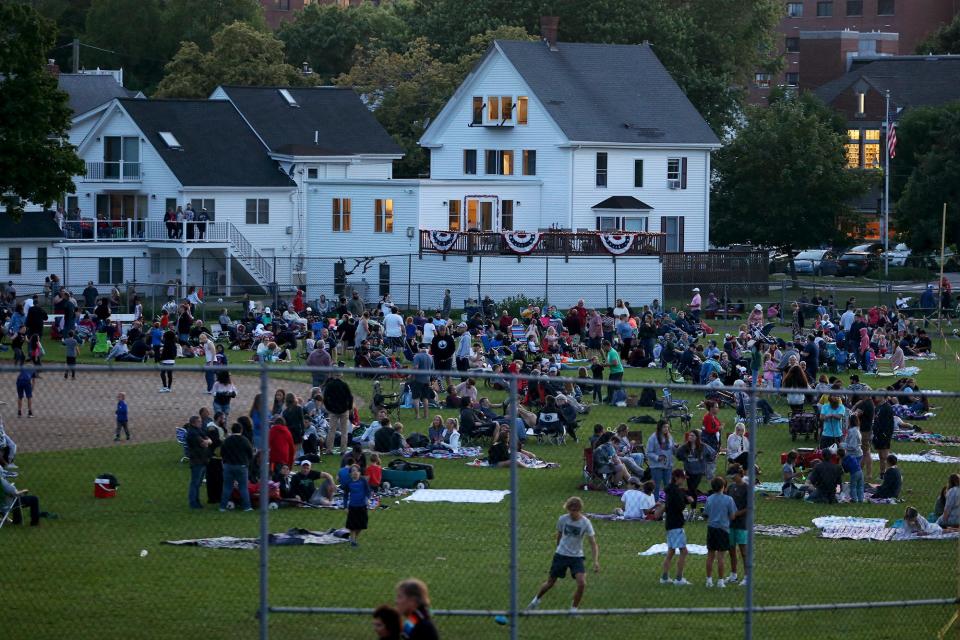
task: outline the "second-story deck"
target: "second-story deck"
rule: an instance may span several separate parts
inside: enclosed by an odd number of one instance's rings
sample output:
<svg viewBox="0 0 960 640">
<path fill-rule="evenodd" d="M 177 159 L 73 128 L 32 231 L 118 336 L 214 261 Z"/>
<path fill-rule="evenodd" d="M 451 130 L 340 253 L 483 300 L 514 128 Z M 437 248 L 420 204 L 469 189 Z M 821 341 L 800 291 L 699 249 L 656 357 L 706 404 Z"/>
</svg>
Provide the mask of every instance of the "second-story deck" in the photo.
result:
<svg viewBox="0 0 960 640">
<path fill-rule="evenodd" d="M 518 232 L 452 232 L 421 229 L 420 234 L 419 253 L 435 253 L 444 255 L 473 256 L 501 255 L 510 256 L 559 256 L 566 257 L 589 256 L 658 256 L 664 253 L 666 234 L 649 232 L 567 232 L 554 230 L 528 233 Z"/>
</svg>

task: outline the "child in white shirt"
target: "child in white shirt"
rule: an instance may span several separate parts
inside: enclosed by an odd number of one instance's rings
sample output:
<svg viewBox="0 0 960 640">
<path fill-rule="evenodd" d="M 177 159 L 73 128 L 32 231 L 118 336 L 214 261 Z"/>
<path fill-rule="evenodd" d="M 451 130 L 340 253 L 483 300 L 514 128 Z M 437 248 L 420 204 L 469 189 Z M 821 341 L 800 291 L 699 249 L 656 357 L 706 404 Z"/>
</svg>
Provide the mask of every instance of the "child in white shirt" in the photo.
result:
<svg viewBox="0 0 960 640">
<path fill-rule="evenodd" d="M 628 482 L 629 489 L 621 496 L 621 501 L 623 505 L 622 514 L 625 518 L 632 519 L 644 519 L 648 511 L 654 509 L 656 505 L 656 501 L 653 495 L 654 487 L 654 483 L 650 481 L 641 484 L 640 480 L 635 477 L 631 477 Z"/>
</svg>

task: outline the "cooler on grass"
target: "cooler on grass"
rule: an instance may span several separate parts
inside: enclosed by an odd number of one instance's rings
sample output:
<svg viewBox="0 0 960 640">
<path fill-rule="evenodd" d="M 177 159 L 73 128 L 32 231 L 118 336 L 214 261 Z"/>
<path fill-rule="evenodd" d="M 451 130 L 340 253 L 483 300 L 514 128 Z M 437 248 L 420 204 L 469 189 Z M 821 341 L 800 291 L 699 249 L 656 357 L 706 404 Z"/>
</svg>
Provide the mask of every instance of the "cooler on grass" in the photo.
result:
<svg viewBox="0 0 960 640">
<path fill-rule="evenodd" d="M 113 479 L 102 477 L 97 477 L 94 482 L 94 497 L 97 499 L 108 499 L 116 497 L 117 489 L 117 484 Z"/>
</svg>

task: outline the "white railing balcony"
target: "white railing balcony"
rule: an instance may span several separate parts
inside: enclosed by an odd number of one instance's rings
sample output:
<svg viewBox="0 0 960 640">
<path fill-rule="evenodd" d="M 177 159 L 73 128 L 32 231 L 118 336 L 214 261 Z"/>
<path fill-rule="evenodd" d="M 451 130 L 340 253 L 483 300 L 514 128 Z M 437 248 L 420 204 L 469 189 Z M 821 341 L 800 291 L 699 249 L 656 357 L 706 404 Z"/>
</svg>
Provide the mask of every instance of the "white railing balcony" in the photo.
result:
<svg viewBox="0 0 960 640">
<path fill-rule="evenodd" d="M 78 220 L 68 220 L 63 223 L 64 238 L 71 241 L 84 242 L 142 242 L 199 243 L 210 242 L 225 243 L 230 241 L 230 224 L 226 222 L 217 223 L 213 221 L 199 222 L 190 222 L 184 221 L 169 223 L 159 220 L 125 219 L 100 219 L 85 218 Z"/>
<path fill-rule="evenodd" d="M 102 182 L 126 182 L 137 183 L 141 182 L 141 162 L 110 161 L 102 162 L 86 162 L 86 168 L 85 179 L 89 181 Z"/>
</svg>

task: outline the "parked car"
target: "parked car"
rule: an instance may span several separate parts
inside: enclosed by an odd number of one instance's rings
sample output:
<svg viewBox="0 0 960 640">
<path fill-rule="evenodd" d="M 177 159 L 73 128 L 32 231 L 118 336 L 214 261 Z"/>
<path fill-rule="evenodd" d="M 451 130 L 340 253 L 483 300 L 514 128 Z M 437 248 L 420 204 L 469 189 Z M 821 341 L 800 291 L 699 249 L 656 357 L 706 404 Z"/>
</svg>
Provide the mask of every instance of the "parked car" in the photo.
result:
<svg viewBox="0 0 960 640">
<path fill-rule="evenodd" d="M 774 249 L 769 251 L 769 273 L 785 273 L 789 267 L 790 253 Z"/>
<path fill-rule="evenodd" d="M 794 264 L 797 273 L 817 275 L 836 275 L 839 269 L 839 266 L 835 255 L 831 250 L 823 249 L 812 249 L 799 252 L 794 258 Z"/>
<path fill-rule="evenodd" d="M 883 245 L 879 243 L 869 243 L 855 246 L 841 255 L 838 261 L 839 265 L 839 271 L 838 275 L 851 276 L 861 276 L 874 269 L 881 264 L 880 257 L 883 251 Z"/>
<path fill-rule="evenodd" d="M 894 248 L 887 252 L 887 256 L 889 257 L 889 265 L 893 267 L 901 267 L 906 266 L 907 260 L 911 255 L 911 251 L 907 245 L 903 243 L 898 243 Z M 881 255 L 881 261 L 883 256 Z"/>
</svg>

